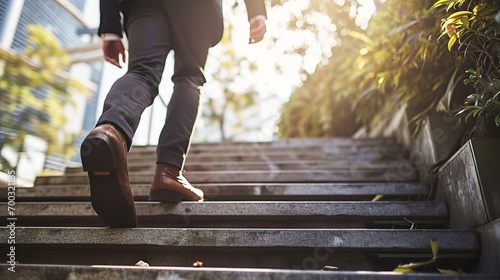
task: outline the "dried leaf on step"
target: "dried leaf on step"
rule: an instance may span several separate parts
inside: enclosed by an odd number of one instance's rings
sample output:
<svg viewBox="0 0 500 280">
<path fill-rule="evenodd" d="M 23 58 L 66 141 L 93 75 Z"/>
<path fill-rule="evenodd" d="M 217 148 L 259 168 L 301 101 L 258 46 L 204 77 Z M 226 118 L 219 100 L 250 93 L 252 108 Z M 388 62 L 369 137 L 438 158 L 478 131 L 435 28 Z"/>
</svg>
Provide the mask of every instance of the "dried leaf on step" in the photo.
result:
<svg viewBox="0 0 500 280">
<path fill-rule="evenodd" d="M 438 256 L 438 241 L 434 239 L 430 239 L 432 252 L 433 256 L 433 258 L 437 258 Z"/>
<path fill-rule="evenodd" d="M 437 269 L 441 274 L 454 275 L 459 275 L 464 274 L 459 271 L 450 270 L 442 269 Z"/>
<path fill-rule="evenodd" d="M 416 268 L 420 268 L 435 263 L 437 259 L 438 255 L 438 241 L 433 239 L 430 239 L 432 254 L 433 254 L 433 258 L 428 261 L 422 262 L 412 263 L 400 265 L 394 270 L 394 272 L 407 273 L 415 272 L 413 270 Z"/>
<path fill-rule="evenodd" d="M 141 260 L 139 261 L 134 265 L 136 266 L 145 267 L 149 267 L 149 264 Z"/>
<path fill-rule="evenodd" d="M 199 261 L 197 261 L 193 263 L 193 267 L 203 267 L 203 262 Z"/>
<path fill-rule="evenodd" d="M 372 200 L 372 202 L 378 201 L 384 197 L 384 195 L 383 194 L 379 194 L 375 196 Z"/>
<path fill-rule="evenodd" d="M 327 266 L 329 265 L 325 266 L 325 267 L 321 269 L 324 271 L 329 271 L 336 270 L 339 268 L 334 266 Z"/>
<path fill-rule="evenodd" d="M 414 272 L 414 270 L 410 268 L 405 268 L 398 266 L 397 268 L 393 270 L 393 272 L 406 273 L 410 273 Z"/>
</svg>

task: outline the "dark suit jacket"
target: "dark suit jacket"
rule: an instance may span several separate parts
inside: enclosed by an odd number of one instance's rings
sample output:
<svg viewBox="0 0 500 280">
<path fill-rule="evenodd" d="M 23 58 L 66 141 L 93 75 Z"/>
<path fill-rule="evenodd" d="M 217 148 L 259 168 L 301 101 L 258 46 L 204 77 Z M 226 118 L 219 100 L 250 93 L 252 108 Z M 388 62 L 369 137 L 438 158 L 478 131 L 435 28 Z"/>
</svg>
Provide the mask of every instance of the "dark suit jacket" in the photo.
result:
<svg viewBox="0 0 500 280">
<path fill-rule="evenodd" d="M 100 9 L 101 13 L 100 20 L 100 25 L 98 31 L 98 35 L 105 33 L 113 33 L 122 37 L 123 32 L 126 31 L 122 26 L 125 26 L 129 10 L 131 0 L 100 0 Z M 250 19 L 258 15 L 262 15 L 266 16 L 266 10 L 264 0 L 245 0 L 245 4 L 247 9 L 248 17 Z M 218 17 L 222 22 L 222 0 L 198 0 L 201 1 L 214 1 L 214 7 L 218 7 L 216 11 L 206 11 L 209 12 L 214 12 L 220 15 Z M 122 24 L 120 12 L 123 13 L 123 25 Z M 221 23 L 213 23 L 217 25 Z"/>
</svg>

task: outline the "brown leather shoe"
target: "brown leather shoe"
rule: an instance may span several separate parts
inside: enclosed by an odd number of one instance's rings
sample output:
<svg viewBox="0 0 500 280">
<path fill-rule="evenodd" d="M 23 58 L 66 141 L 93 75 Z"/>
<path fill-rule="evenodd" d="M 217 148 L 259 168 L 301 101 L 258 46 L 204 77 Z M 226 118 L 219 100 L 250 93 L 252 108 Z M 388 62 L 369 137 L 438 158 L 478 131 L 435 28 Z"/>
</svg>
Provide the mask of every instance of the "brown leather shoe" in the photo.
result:
<svg viewBox="0 0 500 280">
<path fill-rule="evenodd" d="M 172 202 L 191 201 L 203 201 L 204 197 L 203 191 L 192 186 L 181 174 L 180 170 L 176 167 L 169 164 L 158 163 L 156 167 L 155 175 L 154 175 L 149 196 L 150 201 Z"/>
<path fill-rule="evenodd" d="M 81 147 L 81 157 L 84 171 L 88 172 L 90 183 L 91 199 L 92 205 L 97 214 L 111 227 L 137 227 L 138 223 L 136 213 L 133 196 L 131 191 L 128 174 L 127 161 L 127 145 L 125 140 L 120 131 L 110 124 L 104 124 L 98 126 L 93 130 L 89 134 L 84 140 Z"/>
</svg>

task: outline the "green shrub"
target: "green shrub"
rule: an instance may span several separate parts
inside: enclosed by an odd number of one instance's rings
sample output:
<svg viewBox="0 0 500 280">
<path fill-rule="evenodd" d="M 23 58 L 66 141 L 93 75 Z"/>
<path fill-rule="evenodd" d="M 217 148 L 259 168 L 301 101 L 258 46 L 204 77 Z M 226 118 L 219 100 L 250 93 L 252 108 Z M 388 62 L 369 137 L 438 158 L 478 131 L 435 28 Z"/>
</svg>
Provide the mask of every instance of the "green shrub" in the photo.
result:
<svg viewBox="0 0 500 280">
<path fill-rule="evenodd" d="M 372 126 L 389 117 L 402 107 L 406 105 L 416 132 L 429 111 L 444 111 L 451 115 L 465 111 L 469 117 L 482 116 L 492 118 L 500 124 L 499 81 L 499 26 L 494 19 L 499 10 L 500 2 L 493 0 L 478 0 L 474 1 L 458 0 L 431 0 L 411 1 L 387 0 L 371 20 L 367 29 L 362 32 L 351 32 L 332 51 L 332 56 L 327 64 L 308 77 L 304 85 L 292 94 L 290 102 L 284 106 L 280 132 L 282 137 L 319 136 L 343 136 L 352 132 L 345 127 Z M 301 131 L 293 127 L 302 124 Z M 303 120 L 313 116 L 315 120 Z M 473 95 L 467 93 L 475 89 Z M 445 35 L 450 41 L 443 40 Z"/>
</svg>

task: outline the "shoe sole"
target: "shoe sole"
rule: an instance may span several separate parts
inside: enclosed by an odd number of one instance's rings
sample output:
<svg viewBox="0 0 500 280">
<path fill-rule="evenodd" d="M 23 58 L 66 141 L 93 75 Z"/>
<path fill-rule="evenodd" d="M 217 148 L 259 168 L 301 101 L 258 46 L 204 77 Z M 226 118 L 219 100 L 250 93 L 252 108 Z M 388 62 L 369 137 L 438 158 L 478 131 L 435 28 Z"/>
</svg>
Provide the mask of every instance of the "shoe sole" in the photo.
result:
<svg viewBox="0 0 500 280">
<path fill-rule="evenodd" d="M 90 184 L 91 202 L 94 209 L 100 218 L 104 220 L 109 227 L 117 227 L 121 228 L 138 227 L 138 222 L 134 202 L 130 202 L 126 195 L 123 192 L 117 174 L 118 161 L 111 147 L 111 140 L 105 134 L 96 134 L 86 138 L 82 144 L 82 160 L 83 170 L 88 173 Z"/>
<path fill-rule="evenodd" d="M 193 199 L 187 196 L 173 191 L 162 189 L 157 189 L 153 190 L 150 190 L 149 197 L 149 201 L 154 201 L 167 202 L 176 203 L 184 201 L 203 201 L 201 200 Z"/>
</svg>

